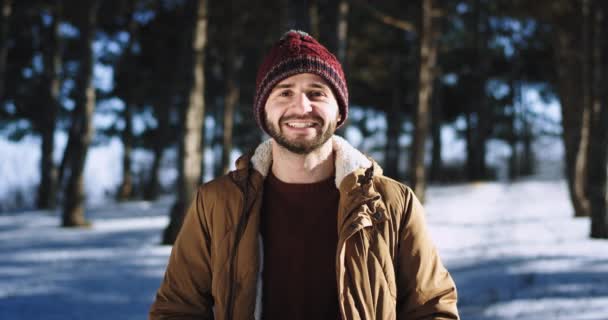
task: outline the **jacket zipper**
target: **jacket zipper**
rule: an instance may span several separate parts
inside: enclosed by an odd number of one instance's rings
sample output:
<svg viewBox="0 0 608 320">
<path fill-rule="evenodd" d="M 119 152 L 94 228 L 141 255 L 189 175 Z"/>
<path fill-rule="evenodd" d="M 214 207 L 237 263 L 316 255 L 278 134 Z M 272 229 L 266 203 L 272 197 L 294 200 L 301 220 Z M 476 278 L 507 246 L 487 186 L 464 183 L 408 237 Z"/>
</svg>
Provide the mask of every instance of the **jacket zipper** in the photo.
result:
<svg viewBox="0 0 608 320">
<path fill-rule="evenodd" d="M 244 190 L 242 190 L 244 197 L 243 209 L 241 213 L 241 217 L 238 224 L 237 228 L 237 232 L 235 236 L 235 242 L 233 248 L 233 254 L 231 258 L 230 271 L 230 275 L 231 279 L 230 284 L 229 300 L 227 306 L 226 315 L 226 319 L 233 319 L 233 312 L 235 296 L 236 277 L 235 264 L 235 260 L 236 258 L 238 245 L 241 239 L 245 224 L 248 219 L 248 212 L 251 210 L 247 210 L 248 194 L 248 177 Z M 239 185 L 235 181 L 235 184 Z"/>
</svg>

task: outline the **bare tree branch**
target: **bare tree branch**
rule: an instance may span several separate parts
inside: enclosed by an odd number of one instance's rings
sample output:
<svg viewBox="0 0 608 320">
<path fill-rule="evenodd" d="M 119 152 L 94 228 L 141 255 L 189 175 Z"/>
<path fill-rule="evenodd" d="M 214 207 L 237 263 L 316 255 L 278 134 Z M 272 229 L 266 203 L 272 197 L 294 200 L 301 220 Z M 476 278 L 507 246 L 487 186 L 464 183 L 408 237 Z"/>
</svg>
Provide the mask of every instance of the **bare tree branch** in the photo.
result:
<svg viewBox="0 0 608 320">
<path fill-rule="evenodd" d="M 365 1 L 361 0 L 358 0 L 353 3 L 369 11 L 373 17 L 385 24 L 396 28 L 402 30 L 416 33 L 418 32 L 416 26 L 412 23 L 408 21 L 397 18 L 387 14 L 379 10 Z"/>
</svg>

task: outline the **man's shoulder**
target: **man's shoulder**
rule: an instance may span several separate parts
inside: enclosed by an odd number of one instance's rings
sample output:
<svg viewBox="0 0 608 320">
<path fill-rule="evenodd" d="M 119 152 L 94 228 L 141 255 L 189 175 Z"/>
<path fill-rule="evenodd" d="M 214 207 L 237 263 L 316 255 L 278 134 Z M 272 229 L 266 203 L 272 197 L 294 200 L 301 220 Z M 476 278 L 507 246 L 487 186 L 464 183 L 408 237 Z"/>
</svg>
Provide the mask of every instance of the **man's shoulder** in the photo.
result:
<svg viewBox="0 0 608 320">
<path fill-rule="evenodd" d="M 383 175 L 375 175 L 373 177 L 374 185 L 392 192 L 397 192 L 406 193 L 412 190 L 407 186 L 407 185 L 390 177 Z"/>
<path fill-rule="evenodd" d="M 207 198 L 211 196 L 215 196 L 221 194 L 228 194 L 231 192 L 237 192 L 238 189 L 234 182 L 229 173 L 215 178 L 199 186 L 198 191 L 203 197 L 203 198 Z"/>
<path fill-rule="evenodd" d="M 406 203 L 410 201 L 412 197 L 415 197 L 414 193 L 410 187 L 403 183 L 386 176 L 382 175 L 378 175 L 373 178 L 375 188 L 382 196 L 385 201 L 391 202 L 395 202 Z"/>
</svg>

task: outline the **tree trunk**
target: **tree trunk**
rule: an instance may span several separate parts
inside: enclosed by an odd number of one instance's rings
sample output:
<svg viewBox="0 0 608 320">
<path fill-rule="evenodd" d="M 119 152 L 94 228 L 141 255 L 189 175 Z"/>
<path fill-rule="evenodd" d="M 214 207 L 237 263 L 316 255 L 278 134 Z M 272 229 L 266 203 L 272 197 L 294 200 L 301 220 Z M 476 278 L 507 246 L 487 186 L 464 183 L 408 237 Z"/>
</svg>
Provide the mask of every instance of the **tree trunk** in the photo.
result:
<svg viewBox="0 0 608 320">
<path fill-rule="evenodd" d="M 42 138 L 40 167 L 41 181 L 38 188 L 37 201 L 37 207 L 40 209 L 54 209 L 57 204 L 58 172 L 53 160 L 54 142 L 54 135 L 59 107 L 60 102 L 59 98 L 61 83 L 60 78 L 60 73 L 62 62 L 62 52 L 59 33 L 59 22 L 61 19 L 61 3 L 59 0 L 53 9 L 53 20 L 48 33 L 49 43 L 44 51 L 44 82 L 47 86 L 46 100 L 48 104 L 47 111 L 41 119 L 40 133 Z"/>
<path fill-rule="evenodd" d="M 291 0 L 279 0 L 279 18 L 278 16 L 279 22 L 279 28 L 281 32 L 285 32 L 290 29 L 294 28 L 294 24 L 292 20 L 291 19 Z"/>
<path fill-rule="evenodd" d="M 320 30 L 318 40 L 325 45 L 328 50 L 335 54 L 337 58 L 342 64 L 343 69 L 345 69 L 348 30 L 349 2 L 348 0 L 340 0 L 336 1 L 324 0 L 315 0 L 312 6 L 318 10 L 320 15 Z M 314 22 L 314 17 L 311 16 L 311 20 Z"/>
<path fill-rule="evenodd" d="M 144 192 L 143 196 L 145 200 L 155 200 L 159 197 L 160 190 L 159 171 L 164 151 L 168 143 L 169 127 L 170 102 L 173 91 L 173 86 L 170 85 L 168 89 L 166 103 L 163 105 L 155 106 L 155 115 L 158 122 L 158 126 L 156 129 L 153 150 L 154 155 L 153 162 L 148 175 L 148 179 L 144 188 Z"/>
<path fill-rule="evenodd" d="M 522 104 L 522 111 L 520 117 L 521 117 L 522 131 L 523 149 L 521 163 L 521 176 L 529 176 L 533 174 L 535 170 L 534 165 L 534 156 L 532 146 L 534 139 L 533 134 L 531 129 L 531 125 L 528 119 L 526 112 L 526 106 Z"/>
<path fill-rule="evenodd" d="M 486 149 L 486 143 L 489 132 L 489 125 L 491 122 L 491 113 L 488 105 L 486 101 L 485 85 L 486 81 L 487 59 L 484 54 L 487 44 L 487 30 L 482 29 L 486 19 L 482 16 L 482 4 L 480 0 L 476 0 L 474 6 L 474 19 L 475 25 L 473 30 L 474 36 L 475 56 L 474 61 L 478 61 L 479 65 L 473 72 L 473 76 L 477 101 L 474 102 L 472 113 L 469 118 L 469 125 L 472 125 L 471 138 L 468 142 L 473 144 L 469 146 L 468 165 L 468 175 L 470 180 L 481 180 L 487 178 Z"/>
<path fill-rule="evenodd" d="M 288 29 L 295 29 L 304 31 L 308 33 L 312 32 L 311 28 L 310 5 L 310 0 L 289 0 L 288 9 Z"/>
<path fill-rule="evenodd" d="M 183 110 L 181 122 L 183 126 L 180 139 L 179 156 L 179 171 L 177 200 L 171 211 L 169 224 L 163 233 L 163 244 L 172 244 L 175 240 L 183 222 L 186 206 L 192 202 L 201 177 L 202 150 L 204 150 L 202 135 L 204 120 L 204 53 L 207 40 L 207 23 L 208 19 L 207 0 L 190 0 L 190 4 L 194 5 L 195 18 L 192 25 L 192 54 L 193 58 L 192 79 L 187 107 Z"/>
<path fill-rule="evenodd" d="M 124 88 L 125 94 L 125 100 L 123 114 L 123 118 L 126 123 L 121 136 L 123 145 L 122 166 L 122 181 L 118 189 L 116 197 L 118 201 L 125 201 L 134 198 L 134 192 L 132 168 L 132 154 L 134 137 L 133 136 L 133 119 L 132 110 L 135 102 L 134 99 L 133 87 Z M 127 14 L 129 21 L 128 27 L 129 39 L 129 43 L 125 49 L 120 68 L 116 68 L 123 72 L 129 72 L 129 63 L 133 58 L 132 48 L 137 38 L 137 23 L 134 17 L 135 6 L 135 2 L 132 0 L 129 4 L 130 7 Z M 128 84 L 134 81 L 127 81 Z M 131 78 L 128 73 L 127 78 Z"/>
<path fill-rule="evenodd" d="M 580 171 L 576 169 L 577 155 L 580 149 L 582 120 L 581 111 L 582 90 L 581 85 L 583 81 L 580 68 L 582 61 L 580 54 L 580 43 L 576 40 L 580 39 L 579 32 L 575 29 L 579 26 L 571 24 L 575 19 L 569 15 L 555 21 L 554 25 L 556 29 L 554 40 L 556 49 L 555 62 L 557 73 L 557 89 L 561 105 L 562 129 L 562 136 L 565 152 L 565 169 L 568 188 L 574 211 L 575 217 L 589 216 L 589 205 L 585 195 L 582 191 L 585 178 Z"/>
<path fill-rule="evenodd" d="M 465 116 L 465 120 L 466 126 L 465 130 L 466 152 L 466 175 L 469 180 L 473 180 L 475 168 L 473 156 L 475 152 L 474 135 L 474 123 L 473 119 L 474 115 L 470 109 L 473 109 L 469 106 L 466 111 Z"/>
<path fill-rule="evenodd" d="M 183 63 L 191 53 L 191 38 L 186 34 L 180 34 L 177 43 L 181 44 L 176 48 L 170 49 L 179 62 L 176 67 L 170 69 L 167 74 L 167 84 L 161 92 L 159 99 L 153 103 L 154 117 L 157 121 L 158 125 L 153 134 L 153 152 L 154 156 L 152 165 L 150 168 L 144 188 L 143 196 L 145 200 L 155 200 L 159 197 L 161 189 L 159 175 L 165 149 L 172 143 L 170 117 L 172 113 L 176 111 L 175 97 L 183 93 L 179 90 L 182 82 L 178 80 L 191 69 L 188 68 L 187 63 Z M 158 45 L 162 46 L 162 39 L 158 39 Z"/>
<path fill-rule="evenodd" d="M 431 123 L 432 147 L 432 154 L 430 174 L 430 180 L 434 182 L 440 182 L 442 174 L 442 145 L 441 128 L 443 120 L 443 112 L 441 104 L 439 90 L 441 90 L 441 84 L 439 81 L 435 81 L 435 93 L 432 98 L 432 112 Z"/>
<path fill-rule="evenodd" d="M 385 169 L 386 175 L 394 179 L 398 180 L 400 179 L 398 167 L 400 160 L 399 141 L 399 137 L 401 133 L 401 107 L 403 99 L 403 89 L 399 86 L 393 86 L 392 99 L 391 107 L 386 115 L 387 127 L 385 153 Z M 403 72 L 398 54 L 394 54 L 391 69 L 394 74 L 394 78 L 395 83 L 403 83 L 399 80 L 403 78 L 400 73 Z"/>
<path fill-rule="evenodd" d="M 593 60 L 593 94 L 591 114 L 590 137 L 588 165 L 589 172 L 587 188 L 589 192 L 589 196 L 591 220 L 591 230 L 590 234 L 592 238 L 599 238 L 608 239 L 608 200 L 607 196 L 608 160 L 608 91 L 605 84 L 608 62 L 606 51 L 608 42 L 603 36 L 608 28 L 605 15 L 607 6 L 599 1 L 595 1 L 594 15 L 595 21 Z"/>
<path fill-rule="evenodd" d="M 122 166 L 122 181 L 118 189 L 116 196 L 118 201 L 124 201 L 132 199 L 134 195 L 133 177 L 131 168 L 132 160 L 133 139 L 132 112 L 132 100 L 129 99 L 124 103 L 123 118 L 125 122 L 125 126 L 121 136 L 123 145 Z"/>
<path fill-rule="evenodd" d="M 146 182 L 144 189 L 143 198 L 146 200 L 157 200 L 160 192 L 160 184 L 158 174 L 162 160 L 164 149 L 164 145 L 159 140 L 154 145 L 153 152 L 154 156 L 152 165 L 149 172 L 148 179 Z"/>
<path fill-rule="evenodd" d="M 315 39 L 319 39 L 319 38 L 321 34 L 320 28 L 321 29 L 319 6 L 319 0 L 309 0 L 309 6 L 308 8 L 310 20 L 310 35 L 314 37 Z"/>
<path fill-rule="evenodd" d="M 347 54 L 348 32 L 349 1 L 345 0 L 340 0 L 338 6 L 337 29 L 337 38 L 336 42 L 337 46 L 336 52 L 338 60 L 342 63 L 345 74 L 348 66 L 346 52 Z"/>
<path fill-rule="evenodd" d="M 488 173 L 486 160 L 487 146 L 486 148 L 487 136 L 487 129 L 486 125 L 487 113 L 486 106 L 482 106 L 480 109 L 480 113 L 476 113 L 476 125 L 474 133 L 473 146 L 472 151 L 473 149 L 472 160 L 474 169 L 471 172 L 471 180 L 476 181 L 483 180 L 488 178 Z M 485 115 L 481 115 L 482 112 Z"/>
<path fill-rule="evenodd" d="M 588 164 L 590 132 L 590 117 L 593 92 L 591 82 L 592 59 L 591 54 L 591 25 L 590 0 L 582 0 L 582 7 L 583 25 L 582 32 L 583 47 L 582 54 L 582 79 L 581 83 L 582 87 L 582 118 L 580 128 L 580 138 L 575 160 L 575 176 L 576 180 L 574 186 L 575 192 L 581 200 L 582 212 L 577 212 L 577 216 L 588 216 L 590 213 L 590 205 L 586 190 L 588 171 L 587 164 Z"/>
<path fill-rule="evenodd" d="M 517 147 L 518 141 L 517 124 L 518 105 L 520 101 L 521 92 L 516 80 L 517 75 L 512 73 L 509 80 L 509 84 L 511 93 L 511 113 L 509 119 L 509 123 L 508 142 L 511 149 L 511 154 L 509 158 L 508 171 L 508 180 L 513 183 L 520 175 L 519 157 Z"/>
<path fill-rule="evenodd" d="M 230 76 L 227 75 L 226 82 L 226 92 L 224 108 L 224 122 L 223 141 L 222 164 L 222 172 L 225 174 L 229 172 L 231 161 L 231 154 L 233 143 L 233 130 L 235 109 L 239 99 L 240 93 L 240 88 L 235 77 L 234 70 Z M 232 63 L 234 63 L 233 59 Z"/>
<path fill-rule="evenodd" d="M 233 25 L 229 31 L 229 41 L 226 42 L 226 54 L 224 63 L 225 77 L 225 91 L 224 104 L 223 127 L 223 143 L 221 165 L 222 163 L 222 174 L 228 173 L 231 163 L 231 154 L 233 143 L 233 130 L 235 109 L 238 104 L 240 95 L 240 87 L 238 81 L 238 72 L 240 68 L 240 64 L 236 46 L 236 31 Z M 232 12 L 236 13 L 234 9 Z"/>
<path fill-rule="evenodd" d="M 55 123 L 57 115 L 56 111 L 52 105 L 49 105 L 47 116 L 48 116 L 48 120 L 45 126 L 41 128 L 41 138 L 42 136 L 40 169 L 41 177 L 37 195 L 37 209 L 52 209 L 56 208 L 57 202 L 57 181 L 58 175 L 57 168 L 53 160 Z"/>
<path fill-rule="evenodd" d="M 90 224 L 85 220 L 84 211 L 84 168 L 89 145 L 93 135 L 92 119 L 95 106 L 95 89 L 93 85 L 93 53 L 92 44 L 96 27 L 97 11 L 100 4 L 99 0 L 86 1 L 85 15 L 79 19 L 78 23 L 80 34 L 78 49 L 81 57 L 76 83 L 77 92 L 73 115 L 71 135 L 69 138 L 72 149 L 68 156 L 70 159 L 68 163 L 69 173 L 65 193 L 62 226 L 67 227 L 84 226 Z"/>
<path fill-rule="evenodd" d="M 436 64 L 437 50 L 437 43 L 436 39 L 438 35 L 433 22 L 433 0 L 423 0 L 422 5 L 422 26 L 420 34 L 420 60 L 419 81 L 418 104 L 415 115 L 415 125 L 410 169 L 412 181 L 412 186 L 413 190 L 422 203 L 425 197 L 426 180 L 425 159 L 425 147 L 429 129 L 431 108 L 431 99 L 433 90 L 434 74 Z"/>
<path fill-rule="evenodd" d="M 350 7 L 349 0 L 340 0 L 336 1 L 326 0 L 316 0 L 315 5 L 319 11 L 321 19 L 320 35 L 317 39 L 327 47 L 336 57 L 340 61 L 343 70 L 347 77 L 349 72 L 347 57 L 348 33 L 348 19 Z M 344 135 L 349 125 L 348 121 L 336 131 L 336 135 Z"/>
<path fill-rule="evenodd" d="M 513 183 L 520 175 L 519 156 L 517 148 L 517 140 L 514 123 L 516 121 L 513 119 L 511 119 L 509 137 L 509 145 L 511 149 L 511 154 L 509 158 L 508 175 L 508 180 Z"/>
<path fill-rule="evenodd" d="M 486 137 L 483 135 L 482 130 L 479 126 L 479 116 L 477 113 L 467 114 L 467 124 L 471 127 L 467 127 L 467 176 L 470 181 L 479 181 L 487 178 L 487 168 L 485 155 L 486 153 Z"/>
<path fill-rule="evenodd" d="M 400 121 L 399 110 L 392 106 L 392 110 L 387 115 L 387 128 L 385 152 L 385 174 L 390 177 L 396 180 L 400 180 L 401 178 L 398 170 L 400 161 L 399 138 L 402 122 Z"/>
<path fill-rule="evenodd" d="M 1 12 L 0 19 L 0 102 L 4 102 L 4 86 L 6 67 L 6 62 L 8 51 L 8 45 L 9 23 L 12 13 L 12 5 L 13 0 L 0 0 L 0 8 Z"/>
</svg>

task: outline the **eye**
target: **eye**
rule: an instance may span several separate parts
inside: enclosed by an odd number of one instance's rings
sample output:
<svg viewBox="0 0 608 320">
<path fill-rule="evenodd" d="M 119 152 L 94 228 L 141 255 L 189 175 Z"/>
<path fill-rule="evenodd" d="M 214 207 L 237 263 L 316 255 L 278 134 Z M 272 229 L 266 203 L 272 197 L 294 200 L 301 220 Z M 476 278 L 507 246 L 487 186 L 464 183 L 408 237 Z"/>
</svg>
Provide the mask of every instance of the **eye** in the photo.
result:
<svg viewBox="0 0 608 320">
<path fill-rule="evenodd" d="M 315 97 L 315 98 L 319 97 L 323 97 L 326 96 L 325 92 L 321 91 L 311 91 L 309 94 L 310 97 Z"/>
<path fill-rule="evenodd" d="M 278 95 L 280 97 L 287 97 L 291 96 L 291 91 L 289 90 L 282 90 L 284 91 L 280 91 Z"/>
</svg>

